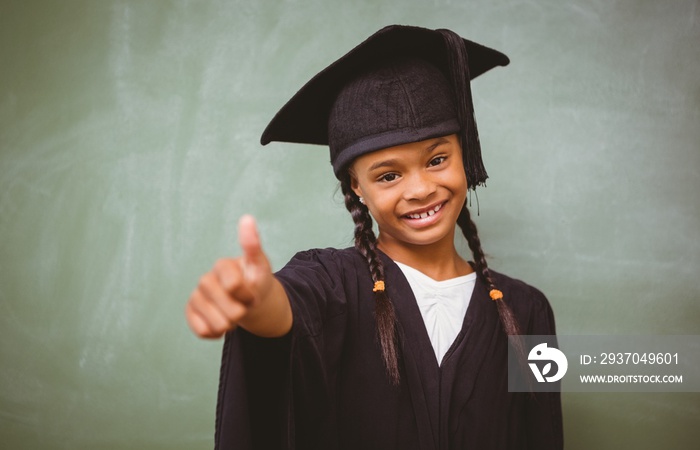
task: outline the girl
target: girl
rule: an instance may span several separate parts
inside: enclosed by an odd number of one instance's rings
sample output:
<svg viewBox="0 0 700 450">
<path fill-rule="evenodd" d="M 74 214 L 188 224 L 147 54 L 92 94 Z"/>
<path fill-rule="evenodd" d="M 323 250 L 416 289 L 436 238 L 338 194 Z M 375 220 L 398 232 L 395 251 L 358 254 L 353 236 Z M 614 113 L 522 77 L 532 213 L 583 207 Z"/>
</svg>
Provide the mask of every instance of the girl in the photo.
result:
<svg viewBox="0 0 700 450">
<path fill-rule="evenodd" d="M 469 83 L 470 79 L 509 60 L 501 53 L 463 39 L 451 31 L 395 26 L 385 27 L 313 78 L 280 110 L 262 135 L 262 143 L 280 141 L 328 144 L 331 150 L 331 162 L 355 225 L 355 247 L 347 249 L 318 249 L 299 253 L 281 270 L 273 275 L 251 216 L 243 216 L 238 227 L 243 256 L 219 261 L 201 280 L 186 306 L 187 322 L 198 336 L 210 338 L 226 335 L 223 353 L 215 439 L 217 448 L 352 449 L 556 449 L 562 447 L 561 410 L 558 394 L 509 393 L 507 385 L 508 334 L 554 334 L 554 318 L 546 298 L 534 288 L 489 269 L 466 204 L 467 192 L 485 181 Z M 466 262 L 455 250 L 454 235 L 458 225 L 473 254 L 473 262 Z M 378 236 L 373 233 L 373 220 L 377 222 Z"/>
</svg>

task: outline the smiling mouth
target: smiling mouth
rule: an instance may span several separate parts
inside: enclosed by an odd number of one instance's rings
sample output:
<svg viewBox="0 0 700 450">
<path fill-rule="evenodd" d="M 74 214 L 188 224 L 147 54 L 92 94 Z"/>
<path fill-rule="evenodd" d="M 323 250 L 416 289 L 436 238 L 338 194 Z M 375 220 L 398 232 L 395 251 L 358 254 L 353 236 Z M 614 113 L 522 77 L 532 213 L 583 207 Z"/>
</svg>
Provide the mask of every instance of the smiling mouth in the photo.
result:
<svg viewBox="0 0 700 450">
<path fill-rule="evenodd" d="M 425 211 L 418 213 L 406 214 L 404 217 L 411 219 L 423 219 L 432 216 L 439 211 L 444 205 L 444 203 L 440 203 L 434 207 Z"/>
</svg>

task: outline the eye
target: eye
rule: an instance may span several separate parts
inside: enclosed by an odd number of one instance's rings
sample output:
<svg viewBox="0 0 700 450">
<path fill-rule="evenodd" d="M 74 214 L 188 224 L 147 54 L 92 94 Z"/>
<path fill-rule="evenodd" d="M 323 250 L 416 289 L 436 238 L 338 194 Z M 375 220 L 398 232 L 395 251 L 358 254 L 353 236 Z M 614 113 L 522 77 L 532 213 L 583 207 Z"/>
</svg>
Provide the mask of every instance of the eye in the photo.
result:
<svg viewBox="0 0 700 450">
<path fill-rule="evenodd" d="M 447 159 L 446 156 L 438 156 L 429 161 L 429 166 L 437 166 L 441 164 Z"/>
<path fill-rule="evenodd" d="M 382 175 L 378 178 L 379 183 L 380 182 L 390 182 L 394 181 L 398 178 L 398 174 L 394 173 L 387 173 Z"/>
</svg>

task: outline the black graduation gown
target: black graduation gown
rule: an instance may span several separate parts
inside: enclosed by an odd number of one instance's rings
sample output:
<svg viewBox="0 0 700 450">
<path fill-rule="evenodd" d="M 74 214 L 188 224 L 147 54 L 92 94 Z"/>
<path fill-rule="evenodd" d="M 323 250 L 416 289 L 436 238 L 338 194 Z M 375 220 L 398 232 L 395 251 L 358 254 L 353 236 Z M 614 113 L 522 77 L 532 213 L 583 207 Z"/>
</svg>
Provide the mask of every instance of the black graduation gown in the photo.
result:
<svg viewBox="0 0 700 450">
<path fill-rule="evenodd" d="M 376 337 L 372 284 L 365 260 L 354 248 L 340 250 L 328 249 L 300 252 L 277 275 L 289 296 L 294 316 L 292 331 L 282 339 L 261 339 L 239 329 L 227 334 L 224 345 L 218 401 L 215 442 L 217 449 L 350 449 L 413 450 L 492 449 L 559 449 L 563 447 L 561 407 L 559 393 L 535 394 L 507 392 L 507 339 L 485 285 L 478 279 L 459 335 L 439 366 L 410 286 L 397 265 L 383 254 L 387 291 L 395 306 L 401 333 L 400 386 L 392 387 L 386 375 Z M 492 271 L 493 277 L 526 334 L 550 335 L 555 333 L 553 313 L 544 295 L 531 286 Z"/>
</svg>

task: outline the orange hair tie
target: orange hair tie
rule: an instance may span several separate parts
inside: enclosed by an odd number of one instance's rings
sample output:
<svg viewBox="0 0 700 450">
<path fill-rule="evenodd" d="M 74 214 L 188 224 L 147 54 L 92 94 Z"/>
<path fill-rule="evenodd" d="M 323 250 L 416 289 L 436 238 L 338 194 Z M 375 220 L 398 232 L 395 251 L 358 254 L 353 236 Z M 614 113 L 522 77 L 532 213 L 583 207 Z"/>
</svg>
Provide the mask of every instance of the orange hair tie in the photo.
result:
<svg viewBox="0 0 700 450">
<path fill-rule="evenodd" d="M 384 281 L 380 280 L 381 281 L 377 281 L 374 283 L 373 292 L 384 291 L 385 289 L 385 285 Z"/>
<path fill-rule="evenodd" d="M 492 289 L 489 293 L 491 299 L 494 300 L 494 301 L 503 299 L 503 294 L 500 290 L 496 289 Z"/>
</svg>

